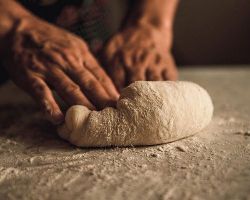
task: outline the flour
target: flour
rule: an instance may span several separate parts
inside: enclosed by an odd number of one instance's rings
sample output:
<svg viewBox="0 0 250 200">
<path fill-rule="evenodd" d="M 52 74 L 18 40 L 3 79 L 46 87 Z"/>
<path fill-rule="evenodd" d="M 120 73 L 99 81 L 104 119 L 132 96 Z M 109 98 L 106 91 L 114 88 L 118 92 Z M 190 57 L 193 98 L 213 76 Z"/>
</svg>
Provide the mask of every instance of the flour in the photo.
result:
<svg viewBox="0 0 250 200">
<path fill-rule="evenodd" d="M 123 90 L 115 108 L 108 107 L 100 111 L 91 111 L 87 108 L 83 106 L 73 106 L 67 112 L 64 125 L 58 129 L 59 135 L 73 144 L 78 146 L 85 147 L 120 146 L 141 145 L 152 145 L 161 144 L 177 140 L 195 134 L 204 128 L 211 120 L 213 112 L 213 105 L 209 95 L 205 90 L 196 84 L 189 82 L 173 82 L 169 81 L 153 82 L 139 81 L 132 84 Z"/>
<path fill-rule="evenodd" d="M 0 88 L 0 149 L 0 199 L 23 200 L 37 199 L 46 200 L 56 199 L 65 200 L 71 199 L 78 200 L 86 199 L 119 200 L 157 199 L 187 200 L 194 199 L 250 199 L 249 185 L 250 181 L 250 136 L 243 136 L 250 128 L 250 95 L 249 91 L 250 79 L 250 68 L 224 68 L 219 69 L 193 68 L 189 67 L 180 69 L 180 79 L 191 80 L 200 84 L 208 90 L 212 97 L 215 107 L 215 111 L 212 122 L 205 129 L 195 136 L 163 145 L 134 148 L 77 148 L 56 136 L 53 126 L 42 118 L 42 114 L 31 99 L 11 83 L 7 84 Z M 222 118 L 226 122 L 221 125 L 218 123 Z M 185 152 L 180 151 L 177 147 L 186 148 Z M 153 153 L 157 154 L 161 157 L 151 157 Z M 229 122 L 232 117 L 236 120 L 233 123 Z"/>
</svg>

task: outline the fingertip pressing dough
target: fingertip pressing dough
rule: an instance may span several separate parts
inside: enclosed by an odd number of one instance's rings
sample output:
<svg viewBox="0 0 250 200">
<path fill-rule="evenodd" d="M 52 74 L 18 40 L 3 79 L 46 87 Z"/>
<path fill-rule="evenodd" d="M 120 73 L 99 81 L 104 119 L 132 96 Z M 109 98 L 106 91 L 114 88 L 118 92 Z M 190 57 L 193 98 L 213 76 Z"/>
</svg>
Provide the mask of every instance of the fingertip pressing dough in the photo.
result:
<svg viewBox="0 0 250 200">
<path fill-rule="evenodd" d="M 72 107 L 67 111 L 64 124 L 58 128 L 59 135 L 66 140 L 77 146 L 86 147 L 128 146 L 149 145 L 155 145 L 170 142 L 193 135 L 201 130 L 208 125 L 211 120 L 213 113 L 213 105 L 210 97 L 206 90 L 194 83 L 182 81 L 177 82 L 171 81 L 159 81 L 155 82 L 147 81 L 136 81 L 121 91 L 121 95 L 117 103 L 116 108 L 108 107 L 100 111 L 90 111 L 87 107 L 78 105 Z"/>
</svg>

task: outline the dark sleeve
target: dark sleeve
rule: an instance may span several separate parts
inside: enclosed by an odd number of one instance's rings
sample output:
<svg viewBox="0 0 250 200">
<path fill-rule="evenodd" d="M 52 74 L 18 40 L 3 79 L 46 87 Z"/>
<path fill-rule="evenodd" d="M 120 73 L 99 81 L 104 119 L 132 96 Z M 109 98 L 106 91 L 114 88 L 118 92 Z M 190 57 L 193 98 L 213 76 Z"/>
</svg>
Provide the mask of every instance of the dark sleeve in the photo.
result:
<svg viewBox="0 0 250 200">
<path fill-rule="evenodd" d="M 45 20 L 51 22 L 52 24 L 60 13 L 62 9 L 65 5 L 78 5 L 80 6 L 83 0 L 72 0 L 68 1 L 64 0 L 59 0 L 54 3 L 50 5 L 44 6 L 46 5 L 42 5 L 33 0 L 19 0 L 19 1 L 25 8 L 29 10 L 34 14 Z"/>
</svg>

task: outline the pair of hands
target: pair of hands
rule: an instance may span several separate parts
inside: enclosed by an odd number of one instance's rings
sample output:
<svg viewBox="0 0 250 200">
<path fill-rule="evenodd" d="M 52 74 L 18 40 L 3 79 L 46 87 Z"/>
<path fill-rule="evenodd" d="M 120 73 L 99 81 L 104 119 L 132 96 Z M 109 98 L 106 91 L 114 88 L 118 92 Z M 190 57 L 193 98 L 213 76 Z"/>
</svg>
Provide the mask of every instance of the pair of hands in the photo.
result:
<svg viewBox="0 0 250 200">
<path fill-rule="evenodd" d="M 108 105 L 112 105 L 119 97 L 119 90 L 134 81 L 139 80 L 175 80 L 177 76 L 177 71 L 170 50 L 172 40 L 170 31 L 165 33 L 150 26 L 130 26 L 114 36 L 108 43 L 103 52 L 101 60 L 104 68 L 102 68 L 97 60 L 90 52 L 86 43 L 80 38 L 66 31 L 54 26 L 34 17 L 19 21 L 8 36 L 9 47 L 6 51 L 4 63 L 6 68 L 14 82 L 34 98 L 51 121 L 56 124 L 61 123 L 64 119 L 62 110 L 52 94 L 52 88 L 65 101 L 68 106 L 77 104 L 86 106 L 92 109 L 101 109 Z"/>
</svg>

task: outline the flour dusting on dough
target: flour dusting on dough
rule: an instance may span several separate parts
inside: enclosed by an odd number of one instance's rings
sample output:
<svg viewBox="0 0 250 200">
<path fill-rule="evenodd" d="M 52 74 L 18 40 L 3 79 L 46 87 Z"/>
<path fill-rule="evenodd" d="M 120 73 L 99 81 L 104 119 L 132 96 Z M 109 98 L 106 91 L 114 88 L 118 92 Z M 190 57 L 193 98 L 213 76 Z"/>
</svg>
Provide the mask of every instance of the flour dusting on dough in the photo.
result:
<svg viewBox="0 0 250 200">
<path fill-rule="evenodd" d="M 139 145 L 152 145 L 161 144 L 177 140 L 194 134 L 202 130 L 211 120 L 213 112 L 213 105 L 210 97 L 205 90 L 195 83 L 179 81 L 180 82 L 166 81 L 153 82 L 147 81 L 137 81 L 123 90 L 115 108 L 108 107 L 100 111 L 91 111 L 83 106 L 73 106 L 67 111 L 65 124 L 58 130 L 60 136 L 65 139 L 78 146 L 85 147 L 120 146 Z"/>
</svg>

